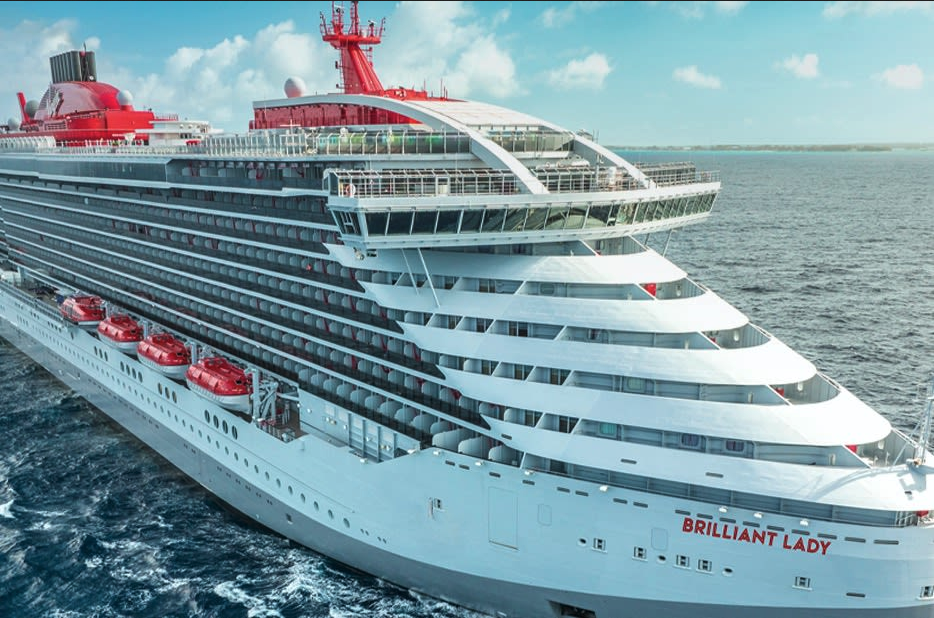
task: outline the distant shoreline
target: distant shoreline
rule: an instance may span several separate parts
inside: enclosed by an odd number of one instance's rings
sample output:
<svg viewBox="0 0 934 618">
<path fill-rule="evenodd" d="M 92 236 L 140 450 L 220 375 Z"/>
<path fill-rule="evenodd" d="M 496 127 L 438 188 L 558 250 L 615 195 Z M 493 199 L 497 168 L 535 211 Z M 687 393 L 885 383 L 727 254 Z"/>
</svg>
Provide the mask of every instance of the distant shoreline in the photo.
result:
<svg viewBox="0 0 934 618">
<path fill-rule="evenodd" d="M 934 150 L 934 143 L 893 143 L 889 144 L 823 144 L 801 145 L 775 145 L 771 144 L 747 145 L 722 144 L 702 146 L 698 145 L 688 146 L 606 146 L 609 148 L 619 150 L 642 151 L 759 151 L 782 152 L 885 152 L 897 150 Z"/>
</svg>

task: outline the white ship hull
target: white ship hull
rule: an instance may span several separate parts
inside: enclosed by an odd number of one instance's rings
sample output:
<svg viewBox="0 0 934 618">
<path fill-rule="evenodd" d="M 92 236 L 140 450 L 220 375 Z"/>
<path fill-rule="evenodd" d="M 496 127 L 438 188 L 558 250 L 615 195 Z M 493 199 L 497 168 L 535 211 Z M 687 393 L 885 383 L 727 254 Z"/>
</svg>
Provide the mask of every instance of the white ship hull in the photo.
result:
<svg viewBox="0 0 934 618">
<path fill-rule="evenodd" d="M 685 514 L 718 513 L 713 505 L 541 474 L 525 475 L 522 470 L 445 451 L 428 450 L 377 464 L 313 431 L 287 444 L 206 400 L 136 360 L 95 355 L 96 336 L 81 331 L 70 337 L 66 328 L 29 309 L 31 301 L 5 284 L 0 287 L 0 334 L 172 463 L 231 506 L 282 535 L 353 567 L 425 594 L 501 616 L 536 618 L 565 615 L 634 618 L 653 614 L 670 618 L 706 616 L 790 618 L 867 617 L 927 618 L 934 615 L 933 603 L 913 598 L 934 575 L 934 551 L 917 552 L 918 545 L 930 546 L 930 525 L 896 528 L 873 528 L 812 521 L 812 531 L 836 536 L 831 553 L 796 551 L 779 534 L 772 546 L 684 533 Z M 789 518 L 767 513 L 761 523 L 790 530 L 802 524 Z M 788 584 L 797 573 L 805 573 L 822 588 L 795 591 Z M 120 366 L 132 366 L 143 378 L 124 387 Z M 303 406 L 321 410 L 328 404 L 302 392 Z M 690 556 L 690 568 L 676 566 L 676 556 Z M 603 550 L 593 549 L 594 534 L 604 537 Z M 753 512 L 733 512 L 736 520 L 753 519 Z M 700 558 L 711 562 L 710 571 L 697 571 Z M 645 549 L 645 559 L 634 559 L 633 547 Z M 223 418 L 223 430 L 212 420 Z M 887 545 L 872 542 L 885 537 Z"/>
</svg>

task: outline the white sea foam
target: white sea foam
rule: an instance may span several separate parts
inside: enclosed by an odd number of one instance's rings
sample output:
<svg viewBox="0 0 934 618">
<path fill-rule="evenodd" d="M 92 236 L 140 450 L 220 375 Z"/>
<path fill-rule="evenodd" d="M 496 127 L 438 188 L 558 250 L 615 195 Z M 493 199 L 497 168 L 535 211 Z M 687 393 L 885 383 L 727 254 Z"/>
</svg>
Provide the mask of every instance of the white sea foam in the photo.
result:
<svg viewBox="0 0 934 618">
<path fill-rule="evenodd" d="M 13 519 L 14 517 L 13 513 L 11 512 L 11 508 L 14 502 L 12 499 L 4 504 L 0 504 L 0 517 L 8 518 L 9 519 Z"/>
</svg>

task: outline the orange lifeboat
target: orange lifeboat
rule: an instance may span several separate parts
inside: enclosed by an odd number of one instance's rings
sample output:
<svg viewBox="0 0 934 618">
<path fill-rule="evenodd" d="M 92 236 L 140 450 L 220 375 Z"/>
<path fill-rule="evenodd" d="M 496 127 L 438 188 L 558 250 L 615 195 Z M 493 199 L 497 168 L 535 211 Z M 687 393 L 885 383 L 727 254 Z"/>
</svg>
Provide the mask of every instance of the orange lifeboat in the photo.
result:
<svg viewBox="0 0 934 618">
<path fill-rule="evenodd" d="M 60 313 L 64 319 L 83 328 L 91 329 L 97 326 L 99 322 L 105 318 L 105 310 L 103 302 L 101 298 L 97 296 L 85 295 L 72 295 L 65 298 L 59 306 Z"/>
<path fill-rule="evenodd" d="M 130 354 L 135 352 L 138 344 L 142 339 L 142 328 L 133 318 L 124 314 L 110 315 L 98 324 L 97 329 L 100 339 L 121 351 Z"/>
<path fill-rule="evenodd" d="M 183 342 L 168 333 L 156 333 L 145 338 L 137 344 L 137 355 L 142 364 L 171 378 L 180 379 L 184 378 L 187 368 L 191 361 L 190 352 Z"/>
<path fill-rule="evenodd" d="M 252 392 L 251 376 L 243 370 L 222 357 L 205 357 L 189 367 L 185 376 L 187 384 L 192 391 L 217 404 L 228 409 L 246 412 L 250 410 L 250 396 Z"/>
</svg>

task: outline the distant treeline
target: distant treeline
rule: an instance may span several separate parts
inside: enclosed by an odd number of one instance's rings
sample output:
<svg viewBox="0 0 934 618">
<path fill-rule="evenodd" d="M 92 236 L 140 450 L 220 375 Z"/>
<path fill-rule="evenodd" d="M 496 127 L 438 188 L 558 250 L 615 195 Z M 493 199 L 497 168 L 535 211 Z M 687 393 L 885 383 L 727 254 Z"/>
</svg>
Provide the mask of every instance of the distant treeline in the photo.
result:
<svg viewBox="0 0 934 618">
<path fill-rule="evenodd" d="M 883 152 L 895 150 L 934 150 L 934 144 L 928 143 L 893 143 L 891 144 L 823 144 L 801 145 L 776 145 L 772 144 L 754 145 L 733 145 L 729 144 L 684 146 L 608 146 L 608 148 L 620 150 L 666 150 L 695 151 L 777 151 L 800 152 Z"/>
</svg>

